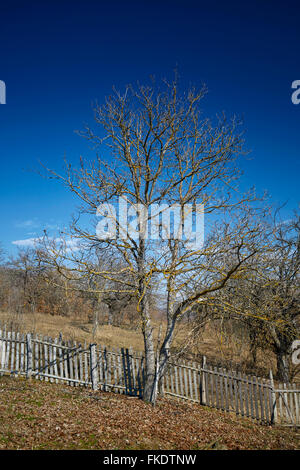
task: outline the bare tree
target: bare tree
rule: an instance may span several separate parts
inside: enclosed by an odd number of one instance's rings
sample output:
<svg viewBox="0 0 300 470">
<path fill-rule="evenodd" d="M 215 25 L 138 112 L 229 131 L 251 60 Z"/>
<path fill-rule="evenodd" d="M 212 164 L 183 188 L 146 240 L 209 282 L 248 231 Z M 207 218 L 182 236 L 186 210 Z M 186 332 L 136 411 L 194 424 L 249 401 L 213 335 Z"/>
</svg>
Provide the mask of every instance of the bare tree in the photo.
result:
<svg viewBox="0 0 300 470">
<path fill-rule="evenodd" d="M 2 266 L 4 264 L 5 260 L 5 251 L 1 242 L 0 243 L 0 266 Z"/>
<path fill-rule="evenodd" d="M 144 400 L 154 404 L 157 396 L 158 382 L 165 372 L 177 322 L 206 296 L 222 289 L 231 277 L 243 277 L 243 266 L 258 250 L 254 240 L 261 235 L 261 227 L 255 221 L 248 202 L 255 200 L 253 193 L 240 194 L 236 182 L 239 176 L 235 161 L 243 152 L 243 138 L 239 129 L 241 124 L 235 117 L 228 121 L 223 114 L 212 121 L 202 116 L 200 104 L 206 92 L 205 87 L 199 91 L 192 89 L 181 93 L 176 79 L 171 83 L 163 82 L 160 86 L 154 82 L 149 86 L 128 87 L 123 94 L 116 92 L 101 105 L 95 105 L 94 116 L 98 132 L 87 126 L 82 134 L 97 150 L 95 161 L 86 161 L 82 158 L 78 170 L 66 162 L 66 172 L 62 175 L 50 169 L 51 178 L 56 178 L 81 200 L 78 214 L 71 224 L 69 233 L 63 233 L 80 243 L 80 249 L 52 246 L 49 252 L 49 259 L 56 268 L 72 277 L 94 275 L 98 280 L 98 286 L 94 291 L 105 295 L 109 292 L 135 296 L 144 340 L 145 362 L 145 375 Z M 153 333 L 153 319 L 150 307 L 150 296 L 152 288 L 165 293 L 165 321 L 157 357 Z M 207 230 L 210 235 L 204 245 L 191 245 L 191 238 L 185 231 L 186 207 L 197 217 L 204 211 L 208 217 Z M 96 213 L 105 216 L 108 228 L 115 227 L 115 235 L 100 239 L 96 231 Z M 132 222 L 128 230 L 120 220 L 124 213 L 118 212 L 117 204 L 120 199 L 129 205 L 128 213 L 135 216 L 135 227 Z M 166 228 L 163 216 L 171 206 L 177 213 L 179 223 Z M 184 288 L 197 278 L 197 290 L 183 296 Z M 92 265 L 86 257 L 100 254 L 105 262 Z M 87 215 L 94 216 L 94 224 L 83 225 Z M 120 259 L 119 267 L 110 264 L 110 259 Z M 155 237 L 149 236 L 150 226 L 155 228 Z"/>
<path fill-rule="evenodd" d="M 265 231 L 265 242 L 269 247 L 259 256 L 252 258 L 248 271 L 247 277 L 243 280 L 238 282 L 232 281 L 216 301 L 218 308 L 231 318 L 235 316 L 242 321 L 249 334 L 250 350 L 253 364 L 255 364 L 257 348 L 263 349 L 266 355 L 269 349 L 275 354 L 277 362 L 277 373 L 278 379 L 287 383 L 291 381 L 291 362 L 292 342 L 299 337 L 300 299 L 299 279 L 300 271 L 300 217 L 298 212 L 290 220 L 282 222 L 276 212 L 273 223 Z"/>
</svg>

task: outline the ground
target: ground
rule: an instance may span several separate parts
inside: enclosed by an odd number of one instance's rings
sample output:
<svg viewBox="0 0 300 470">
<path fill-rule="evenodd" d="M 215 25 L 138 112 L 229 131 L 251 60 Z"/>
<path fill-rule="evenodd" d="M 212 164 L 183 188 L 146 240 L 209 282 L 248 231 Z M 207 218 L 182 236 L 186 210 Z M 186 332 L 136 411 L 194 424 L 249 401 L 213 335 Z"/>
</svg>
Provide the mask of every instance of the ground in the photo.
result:
<svg viewBox="0 0 300 470">
<path fill-rule="evenodd" d="M 155 408 L 139 399 L 101 391 L 94 392 L 86 388 L 71 387 L 66 385 L 2 376 L 0 380 L 0 449 L 85 449 L 126 450 L 154 449 L 175 450 L 222 449 L 226 450 L 245 449 L 300 449 L 300 430 L 259 425 L 247 419 L 196 404 L 181 402 L 170 399 L 160 399 Z"/>
</svg>

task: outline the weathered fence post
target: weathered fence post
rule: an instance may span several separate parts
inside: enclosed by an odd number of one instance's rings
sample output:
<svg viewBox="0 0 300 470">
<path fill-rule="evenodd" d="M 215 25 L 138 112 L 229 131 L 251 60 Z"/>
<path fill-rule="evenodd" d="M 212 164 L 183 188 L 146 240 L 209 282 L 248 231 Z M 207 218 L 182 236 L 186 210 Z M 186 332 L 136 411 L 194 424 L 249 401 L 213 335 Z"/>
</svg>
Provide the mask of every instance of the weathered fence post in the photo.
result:
<svg viewBox="0 0 300 470">
<path fill-rule="evenodd" d="M 27 359 L 26 376 L 27 378 L 31 378 L 32 372 L 32 338 L 30 333 L 29 332 L 26 336 L 26 355 Z"/>
<path fill-rule="evenodd" d="M 200 373 L 200 402 L 202 405 L 206 405 L 207 404 L 206 389 L 206 371 L 205 373 L 206 365 L 206 356 L 203 356 L 202 371 L 202 373 Z"/>
<path fill-rule="evenodd" d="M 96 348 L 96 344 L 90 344 L 90 373 L 91 377 L 92 387 L 93 390 L 97 390 L 98 388 L 98 371 L 97 367 Z"/>
<path fill-rule="evenodd" d="M 273 376 L 271 368 L 270 371 L 270 384 L 272 388 L 271 392 L 272 396 L 272 407 L 271 420 L 271 424 L 276 424 L 277 422 L 277 411 L 276 396 L 276 392 L 273 390 L 275 390 Z"/>
</svg>

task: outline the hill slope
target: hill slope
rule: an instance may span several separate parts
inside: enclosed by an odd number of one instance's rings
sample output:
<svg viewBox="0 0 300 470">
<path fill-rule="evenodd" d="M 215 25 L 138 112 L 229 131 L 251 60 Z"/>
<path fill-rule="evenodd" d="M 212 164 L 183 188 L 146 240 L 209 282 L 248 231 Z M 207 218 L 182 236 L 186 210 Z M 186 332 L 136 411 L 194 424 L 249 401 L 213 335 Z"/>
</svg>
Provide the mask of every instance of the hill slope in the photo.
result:
<svg viewBox="0 0 300 470">
<path fill-rule="evenodd" d="M 35 380 L 15 379 L 5 376 L 0 378 L 0 449 L 148 449 L 181 450 L 214 449 L 300 449 L 300 432 L 285 428 L 275 428 L 260 426 L 246 419 L 198 405 L 167 399 L 159 399 L 156 409 L 138 399 L 104 392 L 92 392 L 86 389 L 57 384 L 52 384 Z"/>
</svg>

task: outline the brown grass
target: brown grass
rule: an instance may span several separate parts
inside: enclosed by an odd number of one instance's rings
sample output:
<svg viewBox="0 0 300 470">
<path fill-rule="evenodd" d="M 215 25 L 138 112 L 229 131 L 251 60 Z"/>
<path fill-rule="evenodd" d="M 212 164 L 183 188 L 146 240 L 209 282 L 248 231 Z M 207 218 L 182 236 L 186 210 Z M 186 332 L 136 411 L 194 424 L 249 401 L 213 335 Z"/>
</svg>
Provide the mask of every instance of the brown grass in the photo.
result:
<svg viewBox="0 0 300 470">
<path fill-rule="evenodd" d="M 85 341 L 88 343 L 93 342 L 104 345 L 109 348 L 127 348 L 131 347 L 137 351 L 143 351 L 143 339 L 140 327 L 133 329 L 128 326 L 118 327 L 107 325 L 99 325 L 94 338 L 92 334 L 93 326 L 88 320 L 85 314 L 82 319 L 68 316 L 56 316 L 43 313 L 27 313 L 20 315 L 4 312 L 0 312 L 0 323 L 9 325 L 12 329 L 17 328 L 25 332 L 31 331 L 54 338 L 61 333 L 65 340 L 74 340 L 82 343 Z M 193 344 L 189 349 L 194 355 L 194 357 L 200 357 L 205 354 L 209 361 L 231 361 L 238 364 L 246 363 L 248 356 L 248 348 L 246 342 L 239 340 L 233 335 L 225 337 L 220 332 L 220 328 L 212 323 L 208 323 L 205 328 L 197 343 Z M 269 352 L 259 351 L 257 366 L 258 375 L 267 375 L 270 369 L 276 370 L 274 355 Z M 185 344 L 188 334 L 188 327 L 182 323 L 175 334 L 174 347 L 179 350 Z M 156 338 L 159 330 L 159 323 L 156 319 L 154 323 L 154 338 Z"/>
</svg>

